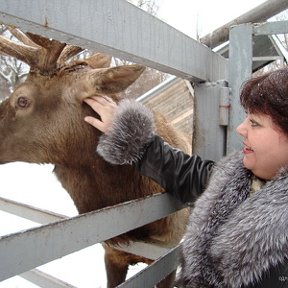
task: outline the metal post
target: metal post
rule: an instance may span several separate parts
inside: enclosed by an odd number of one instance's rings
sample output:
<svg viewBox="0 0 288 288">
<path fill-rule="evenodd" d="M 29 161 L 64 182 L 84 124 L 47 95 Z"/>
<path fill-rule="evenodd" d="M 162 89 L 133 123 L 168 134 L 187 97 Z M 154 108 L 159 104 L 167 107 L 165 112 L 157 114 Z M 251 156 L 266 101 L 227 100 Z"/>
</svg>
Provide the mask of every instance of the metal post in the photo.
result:
<svg viewBox="0 0 288 288">
<path fill-rule="evenodd" d="M 241 123 L 245 116 L 245 114 L 239 102 L 239 93 L 242 85 L 244 81 L 250 78 L 252 74 L 252 58 L 253 54 L 252 49 L 252 24 L 241 24 L 230 29 L 230 33 L 229 40 L 230 38 L 229 51 L 229 86 L 231 89 L 230 105 L 231 104 L 227 138 L 227 153 L 237 150 L 241 149 L 242 143 L 241 137 L 237 135 L 235 131 L 238 125 Z"/>
<path fill-rule="evenodd" d="M 206 82 L 202 84 L 197 84 L 195 87 L 195 121 L 193 143 L 193 153 L 197 154 L 203 158 L 216 161 L 224 156 L 226 148 L 226 138 L 227 120 L 226 122 L 229 105 L 225 99 L 227 99 L 229 92 L 226 81 L 218 81 L 216 82 Z"/>
</svg>

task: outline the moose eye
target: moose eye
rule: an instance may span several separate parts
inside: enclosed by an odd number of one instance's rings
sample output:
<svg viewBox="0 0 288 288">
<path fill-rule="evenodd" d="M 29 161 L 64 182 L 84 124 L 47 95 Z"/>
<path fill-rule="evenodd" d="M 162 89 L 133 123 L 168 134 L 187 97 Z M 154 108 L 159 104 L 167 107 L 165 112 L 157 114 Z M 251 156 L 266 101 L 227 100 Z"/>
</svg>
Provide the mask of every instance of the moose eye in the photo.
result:
<svg viewBox="0 0 288 288">
<path fill-rule="evenodd" d="M 26 97 L 22 96 L 20 96 L 17 100 L 17 105 L 21 108 L 25 108 L 29 106 L 30 102 Z"/>
</svg>

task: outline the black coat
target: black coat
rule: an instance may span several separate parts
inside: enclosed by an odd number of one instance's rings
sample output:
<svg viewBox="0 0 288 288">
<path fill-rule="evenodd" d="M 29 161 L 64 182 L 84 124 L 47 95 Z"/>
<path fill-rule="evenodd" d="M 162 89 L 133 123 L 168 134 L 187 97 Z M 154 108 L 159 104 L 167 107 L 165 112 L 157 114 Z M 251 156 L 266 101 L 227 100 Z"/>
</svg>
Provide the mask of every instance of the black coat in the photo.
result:
<svg viewBox="0 0 288 288">
<path fill-rule="evenodd" d="M 152 117 L 151 113 L 138 103 L 126 101 L 120 110 L 109 133 L 101 137 L 97 150 L 107 161 L 116 164 L 135 164 L 142 174 L 152 178 L 165 188 L 167 192 L 172 194 L 179 199 L 194 205 L 183 246 L 183 258 L 180 276 L 179 280 L 183 287 L 212 288 L 256 288 L 260 287 L 281 288 L 288 287 L 288 211 L 288 173 L 284 168 L 275 178 L 268 182 L 256 193 L 250 196 L 252 173 L 243 166 L 242 161 L 243 156 L 239 153 L 232 155 L 215 166 L 214 161 L 203 161 L 196 155 L 191 156 L 171 147 L 160 138 L 154 134 Z"/>
</svg>

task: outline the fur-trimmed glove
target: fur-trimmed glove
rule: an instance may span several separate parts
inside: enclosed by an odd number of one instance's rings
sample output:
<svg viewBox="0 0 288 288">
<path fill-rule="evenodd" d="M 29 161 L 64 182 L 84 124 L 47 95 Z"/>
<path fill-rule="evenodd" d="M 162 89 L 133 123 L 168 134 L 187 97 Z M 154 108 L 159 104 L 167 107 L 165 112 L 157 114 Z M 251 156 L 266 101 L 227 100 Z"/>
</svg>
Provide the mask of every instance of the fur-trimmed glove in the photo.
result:
<svg viewBox="0 0 288 288">
<path fill-rule="evenodd" d="M 108 132 L 100 137 L 97 149 L 98 154 L 102 156 L 109 163 L 118 165 L 127 164 L 132 164 L 138 161 L 144 153 L 147 145 L 152 141 L 154 134 L 154 120 L 153 113 L 146 107 L 140 103 L 133 100 L 126 99 L 119 102 L 117 111 L 111 127 Z"/>
</svg>

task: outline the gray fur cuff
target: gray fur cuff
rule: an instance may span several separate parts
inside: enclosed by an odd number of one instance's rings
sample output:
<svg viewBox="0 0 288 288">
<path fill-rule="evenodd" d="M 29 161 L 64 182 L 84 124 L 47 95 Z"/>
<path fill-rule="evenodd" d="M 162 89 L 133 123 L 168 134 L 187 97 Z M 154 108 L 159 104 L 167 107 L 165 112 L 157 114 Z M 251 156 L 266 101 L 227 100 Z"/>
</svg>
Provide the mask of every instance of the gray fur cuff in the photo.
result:
<svg viewBox="0 0 288 288">
<path fill-rule="evenodd" d="M 97 149 L 98 154 L 102 156 L 109 163 L 118 165 L 125 164 L 132 164 L 138 161 L 142 156 L 145 151 L 146 146 L 151 142 L 154 134 L 154 118 L 151 111 L 143 105 L 135 101 L 126 99 L 121 101 L 119 104 L 118 109 L 110 130 L 105 134 L 100 137 Z"/>
</svg>

